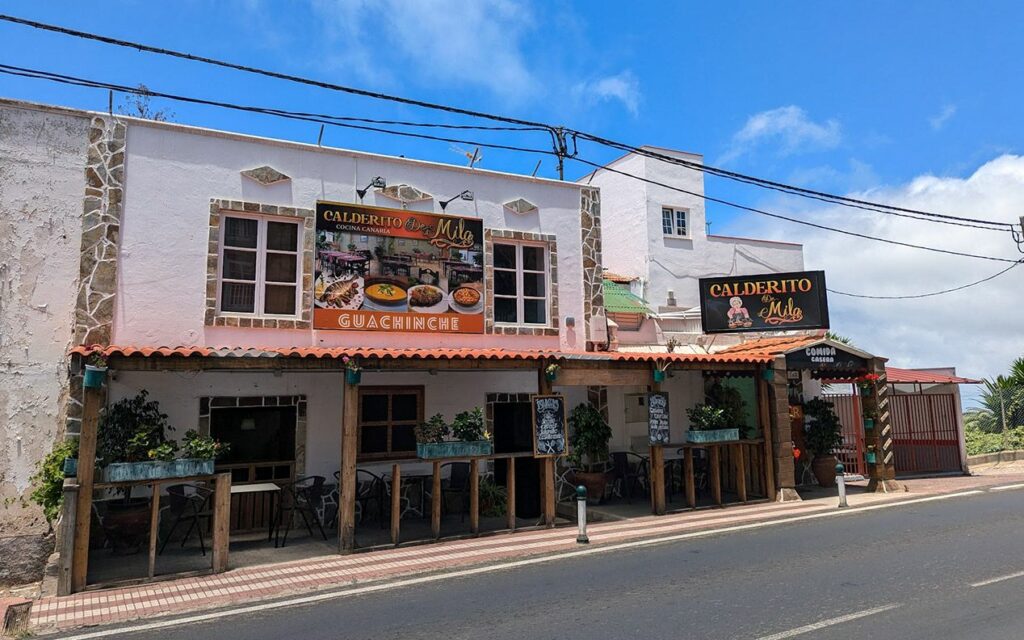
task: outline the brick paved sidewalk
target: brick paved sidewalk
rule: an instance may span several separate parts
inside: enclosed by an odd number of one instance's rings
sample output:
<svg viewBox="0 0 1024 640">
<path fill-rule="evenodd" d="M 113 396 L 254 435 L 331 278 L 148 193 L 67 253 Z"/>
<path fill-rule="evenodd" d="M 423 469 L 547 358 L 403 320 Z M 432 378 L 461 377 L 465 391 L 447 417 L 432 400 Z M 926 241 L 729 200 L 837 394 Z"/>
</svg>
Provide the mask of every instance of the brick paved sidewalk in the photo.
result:
<svg viewBox="0 0 1024 640">
<path fill-rule="evenodd" d="M 322 556 L 297 561 L 241 568 L 220 574 L 164 581 L 129 587 L 80 593 L 71 596 L 42 598 L 33 603 L 29 629 L 39 633 L 167 615 L 188 613 L 318 590 L 333 590 L 351 585 L 415 574 L 424 574 L 543 555 L 557 554 L 582 548 L 575 542 L 576 528 L 527 531 L 355 554 Z M 835 497 L 825 495 L 800 502 L 758 504 L 648 517 L 589 525 L 590 547 L 707 530 L 836 511 Z M 889 502 L 896 502 L 1022 479 L 1021 476 L 948 479 L 954 482 L 935 480 L 917 482 L 913 493 L 883 494 L 852 493 L 849 503 L 854 508 Z"/>
</svg>

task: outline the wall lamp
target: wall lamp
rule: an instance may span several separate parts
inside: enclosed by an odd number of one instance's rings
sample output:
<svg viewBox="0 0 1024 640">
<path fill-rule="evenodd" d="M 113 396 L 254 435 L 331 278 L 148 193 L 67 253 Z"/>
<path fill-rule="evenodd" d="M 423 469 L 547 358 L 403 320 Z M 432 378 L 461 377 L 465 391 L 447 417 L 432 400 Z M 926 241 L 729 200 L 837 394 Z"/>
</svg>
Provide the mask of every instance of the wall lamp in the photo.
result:
<svg viewBox="0 0 1024 640">
<path fill-rule="evenodd" d="M 378 176 L 373 178 L 371 182 L 365 188 L 356 190 L 356 191 L 361 203 L 367 191 L 371 188 L 377 188 L 382 189 L 387 186 L 385 178 Z"/>
<path fill-rule="evenodd" d="M 460 198 L 467 201 L 474 201 L 474 195 L 472 191 L 468 190 L 465 190 L 460 193 L 446 200 L 439 201 L 442 211 L 445 211 L 447 206 L 453 201 Z"/>
</svg>

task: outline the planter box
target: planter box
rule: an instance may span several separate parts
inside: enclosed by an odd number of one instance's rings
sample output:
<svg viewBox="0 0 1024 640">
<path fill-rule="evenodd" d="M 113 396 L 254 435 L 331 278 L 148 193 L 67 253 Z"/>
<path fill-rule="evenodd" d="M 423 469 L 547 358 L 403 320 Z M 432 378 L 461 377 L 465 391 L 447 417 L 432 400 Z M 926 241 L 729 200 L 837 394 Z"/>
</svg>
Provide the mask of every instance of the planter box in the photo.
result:
<svg viewBox="0 0 1024 640">
<path fill-rule="evenodd" d="M 120 482 L 207 475 L 212 475 L 214 470 L 214 460 L 190 459 L 177 459 L 170 461 L 155 461 L 124 463 L 113 463 L 104 468 L 103 477 L 105 482 Z"/>
<path fill-rule="evenodd" d="M 491 441 L 476 441 L 470 442 L 452 441 L 437 443 L 417 443 L 417 457 L 426 459 L 453 458 L 490 455 L 494 452 Z"/>
<path fill-rule="evenodd" d="M 733 428 L 731 429 L 724 429 L 701 431 L 697 431 L 691 430 L 687 432 L 687 441 L 691 443 L 709 443 L 735 441 L 739 440 L 739 428 Z"/>
<path fill-rule="evenodd" d="M 77 476 L 78 459 L 74 457 L 69 457 L 64 460 L 62 469 L 65 478 L 72 478 Z"/>
<path fill-rule="evenodd" d="M 106 377 L 107 369 L 90 365 L 86 365 L 85 368 L 83 382 L 83 386 L 87 388 L 101 388 Z"/>
<path fill-rule="evenodd" d="M 345 379 L 347 384 L 352 385 L 356 385 L 360 384 L 361 380 L 361 370 L 356 370 L 346 369 L 345 374 Z"/>
</svg>

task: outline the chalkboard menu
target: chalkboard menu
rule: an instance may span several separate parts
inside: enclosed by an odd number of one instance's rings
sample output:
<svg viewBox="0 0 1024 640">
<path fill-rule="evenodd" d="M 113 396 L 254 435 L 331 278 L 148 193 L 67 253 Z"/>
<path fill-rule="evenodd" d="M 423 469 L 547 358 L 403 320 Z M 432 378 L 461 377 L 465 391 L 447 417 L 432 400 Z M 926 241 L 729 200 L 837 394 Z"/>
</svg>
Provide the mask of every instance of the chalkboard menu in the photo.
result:
<svg viewBox="0 0 1024 640">
<path fill-rule="evenodd" d="M 668 394 L 663 392 L 652 392 L 648 394 L 649 426 L 649 436 L 651 444 L 668 444 L 670 440 L 669 405 L 668 398 Z"/>
<path fill-rule="evenodd" d="M 566 455 L 568 446 L 565 404 L 564 397 L 560 395 L 532 395 L 533 414 L 534 452 L 534 457 L 556 457 Z"/>
</svg>

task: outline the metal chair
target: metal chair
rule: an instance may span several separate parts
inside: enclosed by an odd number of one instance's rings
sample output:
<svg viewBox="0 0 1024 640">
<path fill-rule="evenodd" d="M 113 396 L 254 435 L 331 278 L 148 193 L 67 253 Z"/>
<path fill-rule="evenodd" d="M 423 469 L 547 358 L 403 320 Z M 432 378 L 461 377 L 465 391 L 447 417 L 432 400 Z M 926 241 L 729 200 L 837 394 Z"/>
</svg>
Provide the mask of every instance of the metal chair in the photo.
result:
<svg viewBox="0 0 1024 640">
<path fill-rule="evenodd" d="M 324 540 L 328 539 L 317 512 L 325 492 L 325 480 L 323 476 L 314 475 L 296 480 L 283 486 L 282 490 L 284 494 L 280 504 L 279 516 L 284 518 L 285 524 L 285 530 L 280 546 L 286 545 L 295 512 L 299 513 L 311 537 L 313 537 L 313 531 L 310 519 L 316 524 Z"/>
<path fill-rule="evenodd" d="M 364 469 L 357 469 L 356 476 L 356 507 L 359 520 L 368 514 L 370 505 L 375 505 L 380 528 L 385 528 L 385 498 L 388 494 L 388 483 L 379 475 Z"/>
<path fill-rule="evenodd" d="M 450 474 L 448 479 L 442 482 L 442 512 L 446 509 L 448 495 L 455 495 L 459 497 L 460 511 L 460 522 L 464 522 L 465 515 L 469 508 L 469 489 L 470 465 L 476 463 L 462 462 L 452 462 L 441 465 L 441 473 L 443 478 L 445 466 L 450 468 Z"/>
<path fill-rule="evenodd" d="M 167 487 L 167 505 L 160 510 L 175 518 L 173 523 L 160 546 L 158 553 L 162 554 L 167 544 L 180 524 L 187 523 L 189 526 L 181 542 L 183 548 L 194 530 L 198 535 L 202 555 L 205 556 L 205 544 L 203 536 L 203 519 L 209 520 L 212 516 L 212 511 L 208 508 L 209 500 L 213 492 L 207 488 L 191 484 L 176 484 Z"/>
<path fill-rule="evenodd" d="M 624 489 L 628 503 L 632 504 L 632 494 L 634 486 L 638 486 L 645 491 L 648 485 L 648 460 L 635 452 L 612 452 L 613 476 L 620 498 Z M 630 457 L 636 458 L 635 462 L 631 464 Z"/>
</svg>

